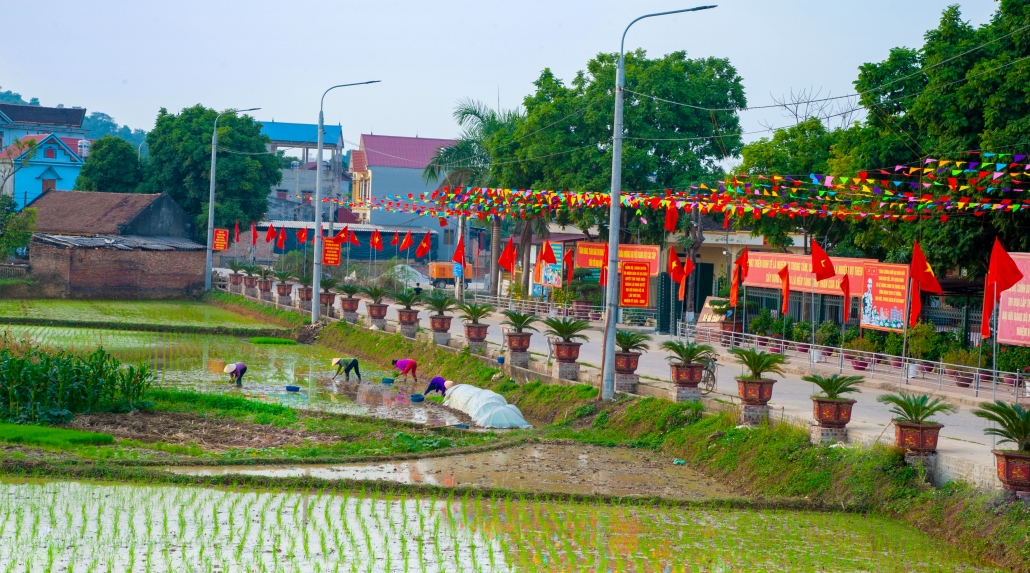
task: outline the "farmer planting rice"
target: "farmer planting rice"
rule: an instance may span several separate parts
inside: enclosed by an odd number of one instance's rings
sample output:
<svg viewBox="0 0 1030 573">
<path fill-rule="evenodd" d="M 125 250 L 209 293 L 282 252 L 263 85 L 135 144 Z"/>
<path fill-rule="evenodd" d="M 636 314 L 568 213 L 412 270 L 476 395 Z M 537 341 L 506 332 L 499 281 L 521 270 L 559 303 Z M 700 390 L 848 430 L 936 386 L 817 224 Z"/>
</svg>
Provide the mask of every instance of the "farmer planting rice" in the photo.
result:
<svg viewBox="0 0 1030 573">
<path fill-rule="evenodd" d="M 445 379 L 439 376 L 436 376 L 431 379 L 427 388 L 423 394 L 426 395 L 433 391 L 438 391 L 442 396 L 446 396 L 446 383 Z"/>
<path fill-rule="evenodd" d="M 393 360 L 392 364 L 400 371 L 399 375 L 404 377 L 403 378 L 406 383 L 409 372 L 413 376 L 416 383 L 418 382 L 417 371 L 417 362 L 412 359 L 402 359 L 400 360 Z"/>
<path fill-rule="evenodd" d="M 238 388 L 242 388 L 242 379 L 247 370 L 247 366 L 241 362 L 235 362 L 237 363 L 225 365 L 224 372 L 230 375 L 230 379 L 235 378 L 235 382 Z"/>
<path fill-rule="evenodd" d="M 350 372 L 354 371 L 360 383 L 362 379 L 359 367 L 359 362 L 357 358 L 334 358 L 331 363 L 337 368 L 334 377 L 334 379 L 340 375 L 342 370 L 345 377 L 345 381 L 349 381 L 350 377 Z"/>
</svg>

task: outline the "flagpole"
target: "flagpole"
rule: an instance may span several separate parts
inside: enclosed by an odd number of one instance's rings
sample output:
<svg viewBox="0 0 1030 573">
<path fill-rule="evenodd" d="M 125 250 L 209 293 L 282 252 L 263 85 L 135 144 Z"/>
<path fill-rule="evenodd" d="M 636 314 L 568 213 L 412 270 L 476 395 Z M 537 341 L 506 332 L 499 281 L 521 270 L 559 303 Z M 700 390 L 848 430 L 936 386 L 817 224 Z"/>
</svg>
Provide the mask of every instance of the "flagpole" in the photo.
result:
<svg viewBox="0 0 1030 573">
<path fill-rule="evenodd" d="M 906 378 L 907 372 L 907 366 L 905 357 L 907 349 L 907 334 L 909 318 L 909 313 L 911 309 L 911 304 L 913 288 L 913 278 L 909 276 L 908 283 L 908 295 L 906 298 L 906 303 L 903 318 L 903 343 L 901 361 L 902 366 L 899 375 L 899 391 Z"/>
<path fill-rule="evenodd" d="M 812 298 L 811 310 L 812 309 L 811 317 L 812 331 L 809 348 L 809 354 L 811 370 L 814 371 L 815 361 L 814 357 L 815 355 L 814 351 L 815 339 L 815 295 L 816 277 L 814 271 L 814 265 L 813 267 L 812 290 L 811 294 Z"/>
<path fill-rule="evenodd" d="M 992 364 L 993 377 L 992 392 L 992 399 L 996 400 L 997 380 L 998 373 L 997 370 L 997 354 L 999 321 L 1000 315 L 999 309 L 1000 303 L 998 299 L 997 281 L 994 281 L 994 302 L 992 311 L 994 322 Z M 992 440 L 997 439 L 992 436 Z M 979 360 L 978 365 L 979 368 Z"/>
</svg>

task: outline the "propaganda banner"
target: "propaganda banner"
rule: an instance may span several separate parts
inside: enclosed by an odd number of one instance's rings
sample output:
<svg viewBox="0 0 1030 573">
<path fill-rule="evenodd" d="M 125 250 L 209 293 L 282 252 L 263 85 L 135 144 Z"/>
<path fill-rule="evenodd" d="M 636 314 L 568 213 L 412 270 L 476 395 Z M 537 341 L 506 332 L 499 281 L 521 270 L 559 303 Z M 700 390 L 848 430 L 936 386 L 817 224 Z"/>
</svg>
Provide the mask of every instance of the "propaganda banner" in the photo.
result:
<svg viewBox="0 0 1030 573">
<path fill-rule="evenodd" d="M 783 286 L 778 273 L 786 264 L 789 270 L 791 291 L 813 292 L 812 256 L 781 253 L 750 252 L 748 259 L 748 273 L 744 282 L 744 286 L 774 289 L 778 290 Z M 852 285 L 863 284 L 864 265 L 877 262 L 869 259 L 830 257 L 837 275 L 825 280 L 816 282 L 814 292 L 818 294 L 841 295 L 841 280 L 846 273 Z"/>
<path fill-rule="evenodd" d="M 650 277 L 651 277 L 647 263 L 636 261 L 627 261 L 622 264 L 620 295 L 620 307 L 649 307 Z"/>
<path fill-rule="evenodd" d="M 227 229 L 215 228 L 213 232 L 212 251 L 222 251 L 227 250 L 229 243 L 229 230 Z"/>
<path fill-rule="evenodd" d="M 897 332 L 902 332 L 905 325 L 905 315 L 909 286 L 909 265 L 898 264 L 866 263 L 864 271 L 862 286 L 862 306 L 860 327 L 865 328 Z"/>
<path fill-rule="evenodd" d="M 1023 278 L 1011 288 L 999 294 L 997 339 L 999 343 L 1022 346 L 1030 346 L 1030 253 L 1008 253 L 1023 274 Z"/>
<path fill-rule="evenodd" d="M 329 266 L 339 266 L 341 263 L 341 256 L 342 244 L 332 240 L 322 240 L 322 264 Z"/>
<path fill-rule="evenodd" d="M 659 271 L 659 262 L 660 246 L 654 245 L 620 244 L 618 256 L 620 267 L 623 267 L 625 262 L 642 262 L 648 264 L 649 276 L 657 276 Z M 604 261 L 605 243 L 577 242 L 575 264 L 577 268 L 602 268 Z"/>
</svg>

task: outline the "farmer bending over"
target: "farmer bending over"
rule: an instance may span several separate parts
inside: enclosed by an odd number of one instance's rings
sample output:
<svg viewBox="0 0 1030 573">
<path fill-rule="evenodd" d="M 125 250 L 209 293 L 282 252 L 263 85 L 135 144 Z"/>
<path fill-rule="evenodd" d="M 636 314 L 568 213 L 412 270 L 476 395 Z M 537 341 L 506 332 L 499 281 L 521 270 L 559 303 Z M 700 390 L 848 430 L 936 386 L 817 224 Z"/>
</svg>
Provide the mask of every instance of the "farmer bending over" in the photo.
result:
<svg viewBox="0 0 1030 573">
<path fill-rule="evenodd" d="M 225 365 L 224 372 L 230 375 L 230 381 L 235 377 L 235 382 L 238 388 L 242 388 L 242 379 L 247 370 L 247 366 L 241 362 Z"/>
<path fill-rule="evenodd" d="M 442 396 L 446 396 L 446 381 L 441 376 L 436 376 L 431 379 L 427 388 L 423 394 L 426 395 L 433 391 L 438 391 Z"/>
<path fill-rule="evenodd" d="M 357 376 L 359 383 L 362 379 L 359 367 L 359 363 L 357 358 L 334 358 L 331 363 L 337 367 L 336 373 L 334 379 L 340 375 L 342 370 L 345 377 L 345 381 L 349 381 L 350 373 L 353 370 Z"/>
<path fill-rule="evenodd" d="M 400 371 L 399 375 L 404 377 L 406 383 L 409 372 L 413 376 L 416 383 L 418 382 L 417 371 L 417 362 L 412 359 L 402 359 L 400 360 L 393 360 L 392 364 Z"/>
</svg>

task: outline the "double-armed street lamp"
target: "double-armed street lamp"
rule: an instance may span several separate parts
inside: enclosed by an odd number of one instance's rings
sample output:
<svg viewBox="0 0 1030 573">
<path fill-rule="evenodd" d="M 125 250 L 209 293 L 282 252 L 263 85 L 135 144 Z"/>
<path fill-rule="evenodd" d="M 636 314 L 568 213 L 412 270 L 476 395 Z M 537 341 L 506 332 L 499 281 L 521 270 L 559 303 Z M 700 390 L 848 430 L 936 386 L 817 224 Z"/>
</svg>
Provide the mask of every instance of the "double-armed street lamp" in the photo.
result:
<svg viewBox="0 0 1030 573">
<path fill-rule="evenodd" d="M 623 129 L 623 92 L 625 85 L 625 71 L 624 50 L 626 33 L 633 24 L 643 19 L 660 16 L 704 10 L 717 7 L 713 5 L 690 8 L 643 15 L 631 21 L 624 31 L 620 47 L 616 81 L 613 132 L 613 146 L 608 253 L 608 277 L 606 291 L 606 314 L 604 330 L 602 373 L 602 400 L 614 400 L 615 374 L 615 347 L 617 314 L 619 305 L 618 294 L 619 277 L 618 268 L 618 252 L 620 225 L 621 168 Z"/>
<path fill-rule="evenodd" d="M 212 286 L 213 258 L 213 243 L 214 221 L 215 197 L 216 167 L 216 159 L 218 138 L 217 131 L 218 121 L 222 115 L 242 112 L 255 111 L 262 108 L 249 108 L 247 109 L 229 109 L 218 114 L 215 119 L 212 138 L 210 176 L 209 197 L 209 209 L 206 260 L 205 290 L 210 290 Z"/>
</svg>

